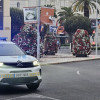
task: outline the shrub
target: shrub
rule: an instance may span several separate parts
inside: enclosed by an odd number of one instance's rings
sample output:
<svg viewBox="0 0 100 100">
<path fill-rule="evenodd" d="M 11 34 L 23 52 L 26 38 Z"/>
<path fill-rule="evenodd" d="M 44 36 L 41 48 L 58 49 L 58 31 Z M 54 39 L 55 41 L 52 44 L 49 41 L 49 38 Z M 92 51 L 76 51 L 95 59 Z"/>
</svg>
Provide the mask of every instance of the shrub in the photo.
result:
<svg viewBox="0 0 100 100">
<path fill-rule="evenodd" d="M 82 29 L 77 29 L 77 30 L 74 35 L 73 38 L 73 44 L 72 49 L 72 53 L 77 56 L 80 55 L 89 55 L 91 50 L 91 48 L 90 39 L 87 31 Z"/>
<path fill-rule="evenodd" d="M 21 27 L 21 29 L 20 33 L 16 34 L 18 35 L 15 35 L 12 41 L 16 43 L 25 51 L 26 51 L 27 54 L 31 55 L 36 57 L 37 55 L 37 34 L 35 28 L 30 24 L 28 24 Z M 42 57 L 43 53 L 42 48 L 42 45 L 40 49 L 41 51 L 40 52 Z"/>
<path fill-rule="evenodd" d="M 56 52 L 57 54 L 57 41 L 55 37 L 54 38 L 53 34 L 48 32 L 45 37 L 44 44 L 44 54 L 47 55 L 55 55 Z"/>
</svg>

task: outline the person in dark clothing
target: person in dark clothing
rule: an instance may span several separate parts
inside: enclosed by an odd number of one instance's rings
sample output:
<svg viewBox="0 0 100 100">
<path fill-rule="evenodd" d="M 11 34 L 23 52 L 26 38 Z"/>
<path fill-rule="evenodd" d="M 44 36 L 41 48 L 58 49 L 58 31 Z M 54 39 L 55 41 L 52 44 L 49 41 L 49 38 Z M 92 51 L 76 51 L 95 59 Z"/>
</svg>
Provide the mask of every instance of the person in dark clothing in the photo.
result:
<svg viewBox="0 0 100 100">
<path fill-rule="evenodd" d="M 44 39 L 45 33 L 42 31 L 41 33 L 40 31 L 40 35 L 42 42 Z"/>
<path fill-rule="evenodd" d="M 40 34 L 41 40 L 44 41 L 45 32 L 44 29 L 44 25 L 41 25 L 41 29 Z"/>
</svg>

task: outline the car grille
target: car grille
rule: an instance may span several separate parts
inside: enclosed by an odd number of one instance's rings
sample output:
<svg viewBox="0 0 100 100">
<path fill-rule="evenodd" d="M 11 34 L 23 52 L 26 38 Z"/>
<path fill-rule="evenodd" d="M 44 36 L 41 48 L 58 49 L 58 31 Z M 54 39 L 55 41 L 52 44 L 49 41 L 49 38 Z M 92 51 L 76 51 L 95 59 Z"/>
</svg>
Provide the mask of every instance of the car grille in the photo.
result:
<svg viewBox="0 0 100 100">
<path fill-rule="evenodd" d="M 3 64 L 9 66 L 14 67 L 18 67 L 23 68 L 34 67 L 33 62 L 22 62 L 20 63 L 5 63 Z"/>
<path fill-rule="evenodd" d="M 33 83 L 34 81 L 38 81 L 38 80 L 37 76 L 33 77 L 28 77 L 16 78 L 4 78 L 0 81 L 3 83 L 14 84 L 15 85 L 22 84 Z"/>
</svg>

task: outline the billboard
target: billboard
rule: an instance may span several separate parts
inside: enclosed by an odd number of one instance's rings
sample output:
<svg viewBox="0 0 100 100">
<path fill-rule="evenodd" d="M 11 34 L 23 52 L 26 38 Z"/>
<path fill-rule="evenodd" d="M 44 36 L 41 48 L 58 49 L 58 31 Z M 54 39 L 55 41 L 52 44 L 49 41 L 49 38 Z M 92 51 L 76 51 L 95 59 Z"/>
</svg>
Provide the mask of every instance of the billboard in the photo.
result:
<svg viewBox="0 0 100 100">
<path fill-rule="evenodd" d="M 37 8 L 35 7 L 25 7 L 23 8 L 24 16 L 24 23 L 37 23 Z"/>
<path fill-rule="evenodd" d="M 57 29 L 57 34 L 64 34 L 64 26 L 59 26 Z"/>
<path fill-rule="evenodd" d="M 92 29 L 96 29 L 96 19 L 90 19 L 91 21 L 91 27 Z M 97 19 L 97 23 L 99 30 L 100 28 L 100 19 Z"/>
<path fill-rule="evenodd" d="M 57 32 L 57 26 L 49 26 L 49 31 L 55 33 Z"/>
<path fill-rule="evenodd" d="M 3 30 L 3 0 L 0 0 L 0 30 Z"/>
<path fill-rule="evenodd" d="M 45 8 L 41 8 L 41 17 L 40 17 L 42 25 L 43 24 L 53 24 L 52 20 L 51 20 L 54 15 L 54 8 L 53 8 L 43 7 Z"/>
</svg>

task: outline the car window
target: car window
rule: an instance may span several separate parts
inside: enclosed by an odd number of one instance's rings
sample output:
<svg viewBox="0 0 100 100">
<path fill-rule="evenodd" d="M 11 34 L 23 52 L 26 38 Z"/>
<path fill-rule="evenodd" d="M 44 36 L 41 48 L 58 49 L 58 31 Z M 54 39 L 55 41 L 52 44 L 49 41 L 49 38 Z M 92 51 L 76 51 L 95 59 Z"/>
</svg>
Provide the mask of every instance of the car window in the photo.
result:
<svg viewBox="0 0 100 100">
<path fill-rule="evenodd" d="M 13 44 L 0 44 L 0 56 L 16 56 L 25 55 L 25 54 L 17 45 Z"/>
</svg>

